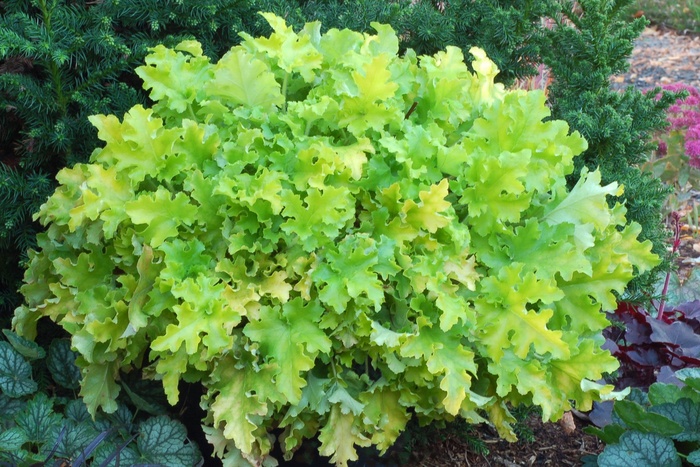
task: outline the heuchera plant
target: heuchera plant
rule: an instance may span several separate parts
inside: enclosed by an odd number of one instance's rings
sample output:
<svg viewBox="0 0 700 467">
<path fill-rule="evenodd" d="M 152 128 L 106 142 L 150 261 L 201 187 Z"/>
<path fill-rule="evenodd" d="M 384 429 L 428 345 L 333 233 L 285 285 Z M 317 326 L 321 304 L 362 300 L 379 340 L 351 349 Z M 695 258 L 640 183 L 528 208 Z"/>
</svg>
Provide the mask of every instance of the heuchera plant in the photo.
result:
<svg viewBox="0 0 700 467">
<path fill-rule="evenodd" d="M 608 341 L 604 347 L 608 349 L 620 360 L 621 366 L 618 372 L 617 386 L 622 387 L 632 386 L 646 389 L 655 382 L 676 382 L 675 371 L 685 368 L 700 367 L 700 301 L 693 301 L 672 308 L 661 316 L 652 316 L 647 311 L 629 303 L 621 303 L 614 316 L 624 325 L 624 329 L 613 327 L 605 331 Z"/>
<path fill-rule="evenodd" d="M 244 459 L 258 466 L 271 450 L 271 429 L 281 429 L 280 445 L 288 459 L 304 439 L 318 435 L 321 453 L 340 466 L 356 458 L 355 445 L 388 449 L 413 414 L 423 422 L 461 416 L 474 423 L 489 419 L 505 439 L 515 439 L 507 403 L 540 405 L 545 420 L 558 419 L 573 401 L 583 411 L 614 388 L 592 382 L 619 366 L 614 357 L 600 348 L 608 321 L 601 310 L 611 310 L 632 275 L 658 263 L 647 242 L 638 242 L 639 225 L 626 225 L 624 205 L 609 208 L 605 197 L 622 193 L 616 184 L 601 187 L 599 172 L 585 173 L 570 192 L 565 179 L 586 142 L 563 121 L 542 121 L 549 115 L 543 92 L 507 91 L 492 81 L 498 70 L 480 49 L 472 49 L 474 74 L 470 74 L 459 49 L 450 47 L 434 56 L 398 55 L 398 38 L 389 26 L 374 24 L 376 36 L 335 29 L 321 35 L 319 23 L 309 23 L 297 34 L 277 16 L 264 14 L 274 31 L 270 37 L 249 37 L 213 64 L 194 41 L 185 41 L 173 50 L 156 46 L 138 71 L 156 104 L 150 110 L 136 105 L 120 121 L 114 116 L 91 117 L 105 146 L 94 151 L 90 162 L 59 172 L 60 186 L 36 216 L 48 227 L 31 259 L 22 291 L 27 303 L 16 311 L 13 327 L 24 336 L 34 338 L 37 320 L 47 315 L 70 332 L 82 372 L 82 395 L 90 412 L 115 410 L 121 372 L 138 370 L 161 381 L 171 404 L 178 402 L 178 381 L 200 381 L 204 384 L 205 429 L 217 455 L 231 465 Z"/>
<path fill-rule="evenodd" d="M 700 466 L 700 433 L 698 429 L 700 425 L 700 371 L 696 368 L 686 368 L 675 373 L 677 384 L 655 383 L 648 388 L 648 392 L 636 390 L 631 393 L 629 400 L 615 401 L 612 416 L 612 422 L 603 428 L 588 427 L 586 431 L 597 436 L 606 444 L 605 450 L 597 457 L 584 459 L 585 467 L 633 467 L 643 465 L 678 467 L 686 465 Z"/>
<path fill-rule="evenodd" d="M 616 383 L 618 387 L 636 387 L 646 390 L 655 382 L 679 383 L 674 373 L 680 369 L 700 367 L 700 305 L 697 276 L 694 272 L 681 284 L 677 274 L 668 271 L 660 291 L 662 300 L 652 302 L 656 309 L 645 309 L 637 304 L 621 302 L 610 320 L 617 324 L 603 331 L 607 339 L 605 346 L 620 362 Z M 681 237 L 680 213 L 674 212 L 669 215 L 674 236 L 672 240 L 671 255 L 675 255 L 680 247 Z M 675 279 L 671 286 L 671 277 Z"/>
</svg>

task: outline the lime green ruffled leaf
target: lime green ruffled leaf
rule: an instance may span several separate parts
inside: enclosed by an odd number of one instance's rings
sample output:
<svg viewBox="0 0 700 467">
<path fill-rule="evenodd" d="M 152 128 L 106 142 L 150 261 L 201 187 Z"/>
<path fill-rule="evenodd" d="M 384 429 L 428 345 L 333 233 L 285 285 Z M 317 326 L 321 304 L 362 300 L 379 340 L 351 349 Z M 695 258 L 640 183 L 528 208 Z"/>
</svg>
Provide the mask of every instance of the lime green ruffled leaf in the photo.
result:
<svg viewBox="0 0 700 467">
<path fill-rule="evenodd" d="M 312 274 L 312 278 L 321 284 L 319 298 L 338 312 L 342 312 L 348 302 L 361 296 L 366 296 L 377 310 L 384 300 L 384 292 L 382 284 L 374 268 L 379 263 L 376 240 L 361 234 L 347 237 L 337 245 L 337 249 L 329 246 L 326 255 L 326 262 L 320 264 Z"/>
<path fill-rule="evenodd" d="M 557 358 L 567 358 L 570 353 L 569 345 L 562 339 L 562 332 L 555 329 L 549 324 L 554 313 L 552 309 L 544 308 L 537 310 L 530 309 L 530 305 L 540 302 L 547 304 L 561 299 L 563 294 L 553 280 L 541 280 L 533 273 L 523 271 L 523 263 L 514 263 L 501 269 L 496 276 L 491 276 L 483 279 L 480 284 L 483 297 L 475 302 L 479 327 L 477 338 L 486 348 L 489 356 L 497 362 L 502 357 L 504 349 L 511 349 L 520 358 L 526 358 L 532 347 L 540 355 L 548 354 Z"/>
<path fill-rule="evenodd" d="M 342 227 L 349 221 L 354 218 L 355 210 L 354 201 L 348 189 L 343 187 L 325 187 L 321 190 L 309 188 L 306 196 L 302 199 L 290 193 L 284 197 L 285 206 L 281 214 L 288 218 L 281 227 L 284 232 L 296 234 L 309 250 L 313 250 L 319 246 L 337 237 Z"/>
<path fill-rule="evenodd" d="M 505 152 L 493 154 L 476 149 L 470 152 L 468 163 L 463 179 L 469 183 L 462 189 L 460 203 L 469 206 L 469 222 L 478 234 L 485 235 L 494 230 L 498 231 L 498 225 L 507 222 L 519 222 L 524 211 L 531 205 L 532 193 L 526 190 L 523 182 L 529 172 L 527 163 L 530 157 L 528 153 L 513 153 Z"/>
<path fill-rule="evenodd" d="M 191 105 L 204 97 L 202 91 L 205 84 L 211 80 L 211 66 L 207 57 L 203 55 L 201 46 L 198 42 L 189 40 L 181 42 L 173 49 L 169 49 L 162 45 L 151 48 L 145 59 L 146 65 L 136 68 L 136 73 L 144 82 L 143 88 L 150 91 L 150 98 L 156 102 L 161 101 L 162 107 L 173 110 L 179 114 L 184 113 Z"/>
<path fill-rule="evenodd" d="M 267 57 L 277 66 L 287 73 L 299 73 L 306 83 L 310 83 L 316 78 L 315 70 L 322 67 L 323 58 L 314 44 L 320 40 L 320 22 L 307 23 L 302 31 L 298 34 L 290 27 L 286 25 L 284 19 L 271 13 L 260 13 L 275 31 L 267 38 L 262 37 L 254 38 L 247 34 L 239 33 L 244 39 L 244 45 L 247 49 Z"/>
<path fill-rule="evenodd" d="M 81 369 L 83 377 L 80 394 L 83 399 L 90 414 L 94 416 L 100 407 L 105 413 L 114 413 L 117 409 L 117 404 L 116 400 L 120 390 L 116 380 L 118 372 L 118 366 L 113 362 L 100 364 L 96 363 L 89 364 Z"/>
<path fill-rule="evenodd" d="M 541 220 L 549 224 L 554 225 L 566 222 L 576 226 L 576 239 L 583 248 L 593 246 L 594 238 L 590 227 L 594 228 L 600 232 L 607 228 L 611 221 L 611 214 L 607 204 L 607 196 L 621 195 L 617 182 L 604 186 L 600 185 L 601 178 L 600 171 L 589 172 L 584 168 L 576 185 L 570 192 L 548 204 Z"/>
<path fill-rule="evenodd" d="M 161 377 L 164 391 L 168 401 L 172 406 L 176 405 L 179 399 L 179 384 L 182 377 L 187 371 L 188 367 L 188 357 L 184 345 L 181 345 L 176 352 L 172 352 L 168 351 L 160 353 L 153 351 L 150 356 L 153 358 L 157 357 L 156 371 Z"/>
<path fill-rule="evenodd" d="M 558 273 L 564 280 L 570 280 L 575 272 L 592 275 L 592 267 L 591 262 L 581 250 L 577 248 L 574 239 L 574 226 L 567 223 L 550 226 L 541 225 L 536 219 L 529 219 L 521 226 L 517 227 L 511 232 L 505 232 L 501 240 L 508 249 L 508 261 L 501 264 L 490 264 L 491 267 L 504 266 L 509 262 L 523 263 L 526 268 L 534 270 L 536 275 L 541 278 L 548 278 L 555 277 Z"/>
<path fill-rule="evenodd" d="M 157 248 L 167 239 L 178 235 L 180 225 L 189 226 L 195 221 L 197 214 L 197 207 L 191 203 L 191 199 L 184 193 L 178 193 L 173 196 L 166 188 L 160 187 L 153 193 L 142 194 L 125 205 L 125 211 L 135 225 L 142 225 L 146 226 L 141 232 L 145 239 L 153 248 Z"/>
<path fill-rule="evenodd" d="M 421 359 L 425 361 L 428 371 L 440 380 L 439 387 L 445 392 L 442 402 L 447 412 L 456 416 L 462 407 L 473 409 L 475 404 L 479 404 L 479 399 L 475 397 L 473 401 L 469 397 L 472 378 L 470 374 L 476 374 L 477 368 L 474 360 L 475 354 L 461 344 L 457 335 L 444 333 L 438 328 L 430 325 L 422 319 L 422 322 L 418 332 L 406 340 L 400 350 L 400 354 L 405 357 Z"/>
<path fill-rule="evenodd" d="M 305 385 L 305 379 L 302 375 L 314 367 L 314 361 L 319 352 L 326 353 L 330 351 L 332 342 L 318 326 L 323 309 L 318 303 L 312 302 L 305 305 L 301 298 L 297 298 L 283 305 L 281 309 L 263 306 L 260 311 L 260 319 L 250 321 L 243 330 L 244 334 L 254 341 L 259 343 L 262 354 L 277 364 L 275 383 L 280 392 L 292 403 L 298 403 L 301 399 L 302 389 Z"/>
<path fill-rule="evenodd" d="M 173 147 L 183 130 L 164 127 L 163 118 L 155 117 L 153 109 L 145 109 L 140 105 L 136 105 L 125 114 L 122 124 L 115 116 L 96 115 L 89 117 L 90 122 L 98 129 L 98 137 L 107 143 L 105 147 L 95 152 L 91 158 L 91 162 L 112 166 L 123 176 L 127 174 L 129 178 L 134 185 L 142 181 L 148 176 L 156 176 L 165 166 L 167 156 L 173 152 Z"/>
<path fill-rule="evenodd" d="M 357 91 L 351 90 L 348 97 L 343 98 L 338 121 L 339 125 L 346 126 L 353 135 L 362 136 L 370 128 L 379 132 L 386 125 L 401 121 L 403 115 L 396 107 L 392 108 L 381 103 L 393 97 L 398 87 L 391 79 L 391 74 L 388 68 L 390 58 L 386 55 L 379 55 L 363 67 L 362 72 L 357 71 L 353 73 L 353 80 Z"/>
<path fill-rule="evenodd" d="M 590 387 L 581 383 L 586 380 L 596 381 L 602 378 L 604 372 L 613 373 L 619 366 L 619 362 L 609 352 L 601 350 L 592 340 L 583 340 L 573 347 L 569 359 L 552 359 L 547 366 L 548 373 L 547 377 L 550 387 L 566 398 L 576 400 L 578 410 L 589 410 L 595 397 L 600 398 Z M 562 415 L 564 410 L 554 411 L 553 417 L 558 418 Z"/>
<path fill-rule="evenodd" d="M 264 428 L 260 426 L 263 417 L 267 414 L 270 403 L 267 399 L 278 400 L 279 396 L 272 381 L 274 376 L 269 368 L 264 368 L 257 372 L 253 369 L 243 370 L 235 368 L 235 360 L 225 358 L 221 360 L 214 373 L 215 382 L 209 386 L 209 390 L 211 402 L 209 408 L 213 416 L 214 426 L 223 426 L 222 430 L 225 438 L 233 440 L 237 448 L 241 450 L 246 458 L 263 458 L 270 448 L 269 441 L 266 436 L 262 435 Z"/>
<path fill-rule="evenodd" d="M 403 220 L 414 228 L 427 230 L 429 232 L 434 233 L 440 228 L 445 227 L 452 221 L 451 216 L 448 210 L 452 204 L 444 199 L 448 196 L 448 183 L 447 179 L 443 179 L 439 184 L 432 185 L 429 190 L 419 192 L 420 203 L 416 203 L 412 200 L 407 200 L 404 204 L 401 210 L 400 215 Z"/>
<path fill-rule="evenodd" d="M 330 457 L 332 462 L 338 466 L 347 467 L 349 461 L 356 461 L 358 457 L 355 446 L 364 447 L 369 446 L 371 442 L 362 432 L 360 419 L 351 413 L 343 413 L 339 406 L 335 405 L 331 408 L 330 415 L 326 424 L 320 429 L 319 438 L 321 445 L 319 452 L 322 455 Z"/>
<path fill-rule="evenodd" d="M 368 391 L 361 394 L 360 399 L 364 405 L 362 412 L 363 416 L 363 424 L 372 427 L 372 432 L 371 442 L 383 453 L 392 446 L 398 437 L 405 428 L 410 418 L 404 406 L 400 402 L 400 392 L 392 389 L 387 385 L 377 384 Z"/>
<path fill-rule="evenodd" d="M 488 104 L 501 97 L 504 93 L 504 88 L 502 84 L 494 84 L 495 78 L 500 71 L 496 65 L 486 55 L 485 51 L 477 47 L 473 47 L 468 51 L 474 58 L 471 63 L 474 70 L 477 80 L 470 90 L 472 99 L 476 102 Z"/>
<path fill-rule="evenodd" d="M 104 220 L 102 228 L 105 238 L 112 238 L 119 224 L 127 218 L 122 206 L 135 195 L 129 177 L 119 173 L 115 167 L 105 168 L 98 164 L 90 164 L 85 166 L 89 176 L 81 190 L 81 196 L 69 212 L 70 216 L 68 226 L 72 232 L 84 225 L 89 225 L 89 221 Z"/>
<path fill-rule="evenodd" d="M 192 355 L 197 353 L 201 343 L 208 349 L 207 354 L 208 358 L 231 346 L 233 342 L 230 332 L 240 322 L 241 316 L 237 311 L 229 308 L 226 298 L 226 286 L 216 278 L 200 275 L 196 279 L 188 278 L 171 286 L 171 292 L 173 296 L 184 301 L 171 306 L 178 323 L 168 324 L 163 333 L 153 341 L 151 348 L 158 352 L 175 352 L 183 345 L 187 353 Z"/>
<path fill-rule="evenodd" d="M 246 51 L 239 48 L 234 48 L 222 57 L 213 68 L 213 79 L 206 83 L 204 89 L 209 96 L 221 98 L 232 106 L 242 105 L 248 107 L 264 106 L 262 107 L 281 106 L 284 102 L 284 97 L 273 73 L 265 63 Z"/>
<path fill-rule="evenodd" d="M 642 226 L 635 222 L 627 224 L 619 234 L 619 239 L 617 244 L 614 248 L 615 253 L 626 255 L 629 261 L 636 269 L 639 274 L 649 270 L 661 262 L 661 258 L 657 255 L 651 252 L 652 244 L 648 239 L 640 243 L 639 237 L 642 232 Z"/>
</svg>

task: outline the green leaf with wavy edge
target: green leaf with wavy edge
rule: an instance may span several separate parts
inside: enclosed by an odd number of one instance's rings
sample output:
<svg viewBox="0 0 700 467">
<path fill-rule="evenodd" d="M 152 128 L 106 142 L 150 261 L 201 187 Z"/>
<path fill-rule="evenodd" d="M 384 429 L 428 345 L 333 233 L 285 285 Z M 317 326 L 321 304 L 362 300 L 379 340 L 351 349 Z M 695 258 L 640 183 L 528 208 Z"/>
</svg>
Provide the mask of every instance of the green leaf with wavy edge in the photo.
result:
<svg viewBox="0 0 700 467">
<path fill-rule="evenodd" d="M 66 339 L 54 339 L 49 346 L 46 364 L 55 382 L 66 389 L 75 389 L 79 388 L 81 376 L 80 369 L 75 363 L 76 357 L 70 346 L 70 341 Z"/>
<path fill-rule="evenodd" d="M 46 354 L 44 349 L 34 342 L 24 338 L 7 329 L 3 329 L 2 331 L 5 336 L 14 349 L 24 357 L 30 360 L 35 360 L 44 358 Z"/>
<path fill-rule="evenodd" d="M 243 331 L 252 341 L 260 343 L 260 350 L 266 355 L 277 365 L 276 387 L 292 404 L 300 401 L 302 388 L 305 384 L 305 378 L 301 376 L 313 368 L 315 358 L 319 352 L 326 353 L 330 351 L 332 343 L 323 331 L 319 330 L 318 325 L 323 309 L 316 304 L 304 304 L 303 300 L 298 297 L 279 308 L 262 307 L 260 314 L 260 319 L 249 322 Z"/>
<path fill-rule="evenodd" d="M 647 411 L 644 407 L 632 401 L 622 400 L 615 403 L 613 412 L 621 418 L 629 428 L 645 433 L 656 433 L 662 436 L 672 437 L 683 432 L 683 426 L 663 414 L 652 410 Z"/>
<path fill-rule="evenodd" d="M 653 433 L 644 433 L 633 431 L 628 431 L 621 436 L 619 444 L 608 445 L 598 457 L 598 466 L 603 467 L 637 467 L 641 466 L 678 467 L 682 465 L 672 440 Z"/>
<path fill-rule="evenodd" d="M 674 440 L 682 442 L 696 442 L 700 441 L 700 402 L 694 401 L 688 398 L 682 398 L 672 403 L 665 403 L 652 406 L 649 410 L 650 413 L 657 414 L 666 418 L 676 423 L 683 428 L 681 432 L 669 434 Z M 657 427 L 654 427 L 654 432 L 661 434 L 666 434 Z"/>
<path fill-rule="evenodd" d="M 140 456 L 139 461 L 145 463 L 163 464 L 174 467 L 190 467 L 197 464 L 201 456 L 195 444 L 187 440 L 187 432 L 185 427 L 182 423 L 164 416 L 155 416 L 147 419 L 139 425 L 139 435 L 137 439 L 137 445 Z"/>
<path fill-rule="evenodd" d="M 107 363 L 91 363 L 81 369 L 82 377 L 80 395 L 83 399 L 90 414 L 94 417 L 99 407 L 107 413 L 114 413 L 117 409 L 116 399 L 121 390 L 115 380 L 119 369 L 114 362 Z"/>
<path fill-rule="evenodd" d="M 249 107 L 263 106 L 268 107 L 274 105 L 281 106 L 285 101 L 279 85 L 275 80 L 274 75 L 265 63 L 261 61 L 254 56 L 242 50 L 232 50 L 221 58 L 213 70 L 213 78 L 205 86 L 205 90 L 209 96 L 222 98 L 232 105 L 239 105 Z"/>
<path fill-rule="evenodd" d="M 150 91 L 150 97 L 155 101 L 163 102 L 163 107 L 171 109 L 178 113 L 184 113 L 192 104 L 201 99 L 203 86 L 211 80 L 211 72 L 208 58 L 203 56 L 201 45 L 195 41 L 183 41 L 174 50 L 158 45 L 152 49 L 146 59 L 146 65 L 137 68 L 136 73 L 144 82 L 144 88 Z"/>
<path fill-rule="evenodd" d="M 0 432 L 0 452 L 6 452 L 11 453 L 20 450 L 24 444 L 28 441 L 28 439 L 25 433 L 22 429 L 13 426 L 12 428 L 6 429 Z"/>
<path fill-rule="evenodd" d="M 21 354 L 14 349 L 8 342 L 0 341 L 0 391 L 9 397 L 15 398 L 34 393 L 38 388 L 37 384 L 32 378 L 32 371 L 31 367 Z"/>
<path fill-rule="evenodd" d="M 29 441 L 40 444 L 45 443 L 51 436 L 55 434 L 54 430 L 59 427 L 62 421 L 62 417 L 54 411 L 54 400 L 49 398 L 46 394 L 40 392 L 30 400 L 26 404 L 21 412 L 16 415 L 15 420 L 16 424 L 24 433 Z"/>
</svg>

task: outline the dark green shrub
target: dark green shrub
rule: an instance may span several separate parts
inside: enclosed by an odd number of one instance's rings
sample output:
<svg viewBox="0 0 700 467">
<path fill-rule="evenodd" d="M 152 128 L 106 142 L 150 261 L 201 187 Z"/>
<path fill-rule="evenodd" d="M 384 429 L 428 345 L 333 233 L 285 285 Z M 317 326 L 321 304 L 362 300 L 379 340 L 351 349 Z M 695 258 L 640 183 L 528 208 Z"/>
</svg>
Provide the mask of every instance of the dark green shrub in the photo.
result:
<svg viewBox="0 0 700 467">
<path fill-rule="evenodd" d="M 629 23 L 623 16 L 622 10 L 634 0 L 581 0 L 575 3 L 563 0 L 560 14 L 556 15 L 556 26 L 546 31 L 541 49 L 542 59 L 550 68 L 554 77 L 549 96 L 553 118 L 566 120 L 587 139 L 590 145 L 577 162 L 577 167 L 600 168 L 603 182 L 617 181 L 625 186 L 625 194 L 619 198 L 627 206 L 629 219 L 642 224 L 642 238 L 651 240 L 654 245 L 653 251 L 662 257 L 666 257 L 666 242 L 671 235 L 665 226 L 662 208 L 669 191 L 661 181 L 641 171 L 639 165 L 647 160 L 655 145 L 651 139 L 654 133 L 666 126 L 666 110 L 675 100 L 675 94 L 667 93 L 655 100 L 656 92 L 646 94 L 631 88 L 622 93 L 613 91 L 609 84 L 611 76 L 626 71 L 634 42 L 648 22 L 642 18 Z M 667 270 L 672 264 L 667 260 L 654 270 L 635 280 L 628 289 L 629 299 L 639 299 L 642 292 L 652 290 L 659 272 Z M 571 177 L 571 183 L 576 182 L 576 177 Z"/>
<path fill-rule="evenodd" d="M 243 29 L 254 33 L 262 22 L 257 17 L 254 2 L 239 0 L 198 1 L 120 0 L 80 3 L 57 0 L 11 0 L 0 3 L 0 311 L 13 308 L 20 303 L 16 293 L 27 248 L 34 245 L 38 227 L 30 218 L 55 188 L 54 176 L 63 167 L 86 161 L 97 143 L 96 132 L 86 119 L 89 115 L 104 113 L 121 115 L 134 104 L 148 101 L 132 69 L 143 60 L 149 46 L 161 43 L 173 45 L 183 39 L 196 36 L 209 56 L 218 57 L 240 38 L 236 34 Z"/>
</svg>

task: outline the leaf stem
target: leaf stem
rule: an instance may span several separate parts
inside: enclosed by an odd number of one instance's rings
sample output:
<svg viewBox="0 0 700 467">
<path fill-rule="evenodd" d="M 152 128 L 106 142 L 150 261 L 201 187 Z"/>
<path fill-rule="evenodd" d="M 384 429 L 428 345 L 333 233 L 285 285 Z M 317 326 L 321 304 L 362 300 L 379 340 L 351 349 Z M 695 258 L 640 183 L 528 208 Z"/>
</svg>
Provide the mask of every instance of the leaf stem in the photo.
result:
<svg viewBox="0 0 700 467">
<path fill-rule="evenodd" d="M 414 112 L 416 108 L 418 103 L 414 101 L 412 105 L 405 115 L 405 119 L 408 119 L 413 112 Z"/>
<path fill-rule="evenodd" d="M 284 99 L 284 109 L 286 112 L 287 106 L 287 93 L 288 83 L 289 73 L 285 73 L 281 91 Z"/>
<path fill-rule="evenodd" d="M 671 255 L 673 257 L 678 250 L 680 245 L 680 215 L 677 211 L 673 211 L 670 215 L 670 219 L 672 224 L 672 228 L 674 233 L 674 238 Z M 663 318 L 669 285 L 671 272 L 667 271 L 661 295 L 661 301 L 658 310 L 657 319 L 663 320 Z"/>
<path fill-rule="evenodd" d="M 191 105 L 187 104 L 189 105 L 187 107 L 190 118 L 195 122 L 197 122 L 197 119 L 195 114 Z"/>
<path fill-rule="evenodd" d="M 334 380 L 338 381 L 338 376 L 336 367 L 333 358 L 330 359 L 331 366 L 334 376 Z"/>
</svg>

